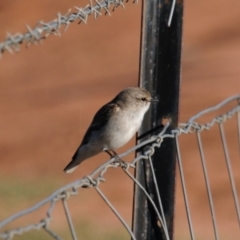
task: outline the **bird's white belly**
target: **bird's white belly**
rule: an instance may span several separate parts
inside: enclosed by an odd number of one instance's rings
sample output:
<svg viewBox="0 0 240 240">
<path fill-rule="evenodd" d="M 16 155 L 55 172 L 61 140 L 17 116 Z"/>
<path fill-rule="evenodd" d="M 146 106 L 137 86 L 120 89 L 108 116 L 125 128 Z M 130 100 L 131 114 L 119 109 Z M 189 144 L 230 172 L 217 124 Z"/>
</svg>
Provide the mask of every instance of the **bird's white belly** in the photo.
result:
<svg viewBox="0 0 240 240">
<path fill-rule="evenodd" d="M 116 122 L 114 126 L 111 126 L 114 130 L 109 138 L 108 137 L 109 140 L 105 146 L 104 146 L 106 149 L 113 150 L 117 149 L 121 147 L 127 143 L 134 135 L 138 130 L 141 125 L 144 113 L 145 112 L 141 113 L 136 113 L 126 117 L 124 124 L 117 122 Z"/>
</svg>

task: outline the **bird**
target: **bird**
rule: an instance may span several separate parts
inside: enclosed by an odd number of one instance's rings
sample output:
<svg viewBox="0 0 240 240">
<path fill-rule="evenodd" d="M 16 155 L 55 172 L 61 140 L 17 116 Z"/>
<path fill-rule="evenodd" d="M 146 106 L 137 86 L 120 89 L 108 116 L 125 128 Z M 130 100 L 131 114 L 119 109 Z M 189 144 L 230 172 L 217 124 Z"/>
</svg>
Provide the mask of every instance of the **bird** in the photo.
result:
<svg viewBox="0 0 240 240">
<path fill-rule="evenodd" d="M 151 103 L 157 101 L 151 97 L 151 94 L 145 89 L 138 87 L 128 87 L 120 92 L 116 97 L 98 110 L 84 136 L 80 145 L 73 156 L 71 161 L 64 169 L 64 173 L 72 173 L 83 161 L 96 155 L 101 152 L 105 152 L 109 154 L 111 158 L 118 155 L 115 150 L 126 144 L 136 133 L 139 129 L 142 123 L 145 114 L 149 108 Z"/>
</svg>

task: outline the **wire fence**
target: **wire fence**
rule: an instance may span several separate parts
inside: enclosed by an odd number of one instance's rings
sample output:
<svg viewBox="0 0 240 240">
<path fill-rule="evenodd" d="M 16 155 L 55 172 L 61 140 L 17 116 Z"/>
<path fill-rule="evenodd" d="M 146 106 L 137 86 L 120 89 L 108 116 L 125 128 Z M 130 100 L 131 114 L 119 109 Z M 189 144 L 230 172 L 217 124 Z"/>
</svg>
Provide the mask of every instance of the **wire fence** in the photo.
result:
<svg viewBox="0 0 240 240">
<path fill-rule="evenodd" d="M 222 147 L 224 154 L 233 197 L 238 224 L 240 228 L 240 219 L 239 200 L 235 181 L 232 169 L 226 135 L 224 129 L 224 124 L 235 116 L 237 123 L 234 131 L 238 133 L 238 146 L 240 151 L 240 94 L 231 97 L 213 107 L 208 108 L 192 117 L 188 122 L 180 124 L 178 128 L 170 131 L 168 128 L 171 121 L 167 122 L 159 134 L 149 137 L 149 139 L 135 146 L 118 157 L 122 158 L 139 149 L 144 149 L 142 154 L 140 154 L 130 162 L 119 163 L 113 158 L 101 166 L 89 175 L 83 178 L 61 188 L 45 199 L 34 206 L 18 213 L 0 222 L 0 229 L 1 229 L 14 221 L 32 213 L 36 211 L 44 205 L 49 205 L 44 218 L 39 222 L 9 230 L 0 233 L 0 238 L 6 240 L 12 239 L 17 235 L 21 235 L 32 230 L 43 230 L 49 234 L 53 239 L 62 239 L 57 232 L 51 229 L 50 224 L 53 219 L 53 211 L 57 202 L 62 202 L 63 207 L 72 237 L 74 240 L 78 239 L 73 220 L 68 205 L 68 200 L 74 195 L 80 194 L 82 188 L 93 188 L 113 212 L 128 232 L 132 239 L 136 240 L 131 228 L 125 219 L 120 214 L 103 192 L 100 187 L 106 181 L 105 174 L 111 168 L 122 168 L 123 172 L 143 191 L 154 210 L 159 223 L 162 227 L 166 239 L 169 240 L 169 235 L 159 192 L 154 169 L 153 170 L 152 159 L 156 148 L 160 148 L 165 139 L 170 138 L 175 138 L 177 148 L 177 159 L 186 211 L 189 229 L 190 239 L 196 239 L 190 210 L 189 199 L 187 192 L 185 174 L 184 176 L 182 153 L 189 151 L 180 147 L 179 141 L 183 135 L 187 135 L 196 134 L 199 148 L 194 150 L 200 154 L 210 209 L 212 222 L 212 228 L 214 231 L 214 239 L 219 239 L 219 232 L 217 226 L 217 222 L 214 203 L 209 179 L 201 136 L 203 132 L 212 130 L 214 126 L 218 125 L 222 143 Z M 136 179 L 130 170 L 135 168 L 136 164 L 139 160 L 149 161 L 151 168 L 151 172 L 158 197 L 157 199 L 152 199 L 148 192 Z M 199 123 L 197 120 L 202 117 L 214 112 L 225 108 L 230 103 L 235 104 L 232 108 L 204 123 Z"/>
<path fill-rule="evenodd" d="M 102 198 L 118 219 L 125 228 L 131 239 L 136 240 L 131 227 L 110 201 L 100 187 L 106 180 L 105 174 L 111 169 L 120 168 L 132 182 L 140 188 L 148 200 L 154 211 L 159 225 L 163 231 L 166 240 L 170 239 L 169 233 L 160 194 L 152 161 L 156 148 L 160 148 L 166 139 L 174 139 L 176 143 L 177 159 L 179 170 L 179 176 L 182 188 L 181 189 L 184 201 L 188 226 L 189 238 L 193 240 L 198 237 L 196 231 L 191 209 L 191 197 L 189 197 L 187 189 L 189 180 L 186 176 L 187 171 L 184 170 L 184 163 L 187 158 L 184 153 L 190 150 L 181 147 L 181 138 L 185 135 L 195 135 L 198 147 L 194 150 L 200 158 L 204 179 L 205 188 L 207 195 L 213 233 L 213 238 L 217 240 L 221 238 L 218 224 L 219 216 L 216 210 L 216 202 L 210 182 L 211 176 L 208 172 L 205 154 L 206 148 L 203 143 L 203 133 L 207 131 L 212 132 L 217 125 L 222 144 L 221 149 L 223 153 L 226 164 L 226 168 L 228 176 L 228 182 L 230 186 L 236 220 L 238 227 L 240 227 L 240 211 L 236 177 L 233 172 L 231 155 L 228 149 L 232 147 L 228 142 L 225 131 L 225 124 L 236 116 L 237 125 L 234 129 L 238 137 L 238 147 L 240 152 L 240 94 L 229 98 L 217 105 L 200 112 L 194 116 L 187 122 L 179 125 L 179 127 L 173 130 L 169 129 L 170 121 L 166 123 L 162 130 L 157 135 L 149 136 L 149 139 L 135 146 L 119 156 L 121 159 L 132 153 L 141 150 L 140 154 L 130 162 L 116 162 L 114 158 L 102 165 L 91 174 L 59 189 L 45 199 L 34 206 L 18 213 L 0 222 L 0 238 L 5 240 L 16 239 L 17 236 L 25 234 L 33 230 L 38 230 L 45 231 L 52 239 L 63 239 L 60 235 L 58 231 L 53 230 L 51 224 L 55 215 L 56 204 L 61 202 L 67 220 L 72 239 L 78 239 L 76 225 L 69 209 L 69 199 L 76 195 L 81 195 L 82 189 L 90 188 L 95 190 L 98 195 Z M 10 53 L 18 52 L 21 44 L 26 43 L 27 46 L 40 43 L 50 35 L 55 35 L 60 36 L 62 29 L 65 31 L 71 23 L 78 21 L 86 24 L 89 16 L 92 15 L 96 18 L 101 15 L 111 15 L 111 11 L 113 11 L 120 6 L 124 8 L 128 0 L 104 0 L 102 1 L 94 0 L 94 3 L 90 0 L 89 4 L 82 8 L 75 7 L 74 11 L 69 10 L 66 14 L 57 14 L 57 18 L 52 21 L 46 23 L 41 21 L 33 28 L 27 26 L 27 33 L 7 34 L 6 40 L 0 43 L 0 55 L 4 52 L 8 51 Z M 149 162 L 154 185 L 157 195 L 156 200 L 137 180 L 131 170 L 136 168 L 136 164 L 141 160 Z M 41 220 L 15 228 L 10 226 L 12 223 L 36 212 L 44 206 L 46 207 L 45 215 Z M 176 2 L 176 0 L 173 0 L 167 24 L 170 27 Z M 223 108 L 234 102 L 234 107 L 219 115 L 214 112 Z M 211 120 L 200 123 L 199 119 L 209 114 L 214 114 Z M 221 207 L 224 211 L 227 207 L 222 203 Z M 219 149 L 212 148 L 211 151 L 219 151 Z M 218 139 L 216 134 L 215 134 L 214 140 Z M 238 236 L 240 236 L 240 232 L 238 228 Z M 134 4 L 138 0 L 133 0 Z M 216 167 L 215 171 L 219 171 Z"/>
</svg>

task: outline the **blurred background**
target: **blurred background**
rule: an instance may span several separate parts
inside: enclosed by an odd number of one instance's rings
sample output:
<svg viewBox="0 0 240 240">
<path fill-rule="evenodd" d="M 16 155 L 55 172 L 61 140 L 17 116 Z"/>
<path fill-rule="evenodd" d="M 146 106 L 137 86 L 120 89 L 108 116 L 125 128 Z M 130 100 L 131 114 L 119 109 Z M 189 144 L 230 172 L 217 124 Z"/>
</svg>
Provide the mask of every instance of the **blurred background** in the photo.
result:
<svg viewBox="0 0 240 240">
<path fill-rule="evenodd" d="M 31 206 L 49 195 L 58 188 L 90 173 L 98 166 L 108 159 L 107 155 L 101 154 L 83 163 L 73 174 L 67 175 L 62 170 L 70 160 L 79 144 L 95 112 L 124 88 L 130 86 L 137 86 L 139 61 L 140 37 L 141 1 L 137 4 L 127 3 L 125 9 L 120 7 L 110 16 L 100 16 L 96 21 L 92 15 L 86 24 L 72 23 L 62 37 L 51 36 L 38 46 L 32 45 L 28 48 L 21 46 L 19 53 L 12 55 L 4 53 L 0 62 L 0 164 L 0 221 L 14 213 Z M 192 1 L 185 0 L 182 63 L 182 74 L 179 122 L 184 122 L 201 110 L 214 105 L 232 95 L 239 93 L 240 59 L 240 0 L 223 1 L 213 0 Z M 47 22 L 53 20 L 58 12 L 63 14 L 75 6 L 83 7 L 89 3 L 84 0 L 53 0 L 49 1 L 43 0 L 0 1 L 0 41 L 4 40 L 7 33 L 26 32 L 26 24 L 33 28 L 40 20 Z M 84 239 L 117 239 L 128 239 L 124 230 L 94 190 L 82 190 L 80 195 L 71 199 L 72 203 L 70 207 L 75 222 L 80 226 L 79 235 Z M 102 189 L 124 217 L 131 223 L 132 183 L 119 169 L 107 172 L 107 182 L 102 185 Z M 204 185 L 196 186 L 196 181 L 192 181 L 187 185 L 192 192 L 194 201 L 192 206 L 199 228 L 199 240 L 212 235 L 209 224 L 201 214 L 209 206 L 202 204 L 201 193 Z M 229 198 L 225 198 L 224 182 L 213 168 L 211 180 L 218 198 L 227 206 Z M 184 215 L 183 201 L 176 198 L 177 217 L 175 227 L 182 226 L 181 230 L 176 230 L 175 236 L 179 239 L 184 239 L 187 231 L 181 216 Z M 67 225 L 60 205 L 56 211 L 53 227 L 60 230 L 63 235 L 67 234 Z M 226 213 L 224 227 L 227 223 L 232 226 L 236 221 L 234 214 Z M 193 167 L 197 177 L 197 168 L 189 165 L 185 173 L 191 176 Z M 35 213 L 30 220 L 40 220 L 42 213 Z M 128 145 L 118 151 L 120 153 L 135 144 L 133 139 Z M 222 235 L 229 237 L 230 231 L 222 227 Z M 187 152 L 191 157 L 195 154 L 193 150 Z M 29 219 L 24 219 L 19 224 L 28 223 Z M 214 138 L 206 138 L 206 143 L 211 142 Z M 33 239 L 42 239 L 38 233 Z M 183 149 L 189 143 L 189 139 L 183 145 Z M 211 166 L 216 166 L 214 160 Z"/>
</svg>

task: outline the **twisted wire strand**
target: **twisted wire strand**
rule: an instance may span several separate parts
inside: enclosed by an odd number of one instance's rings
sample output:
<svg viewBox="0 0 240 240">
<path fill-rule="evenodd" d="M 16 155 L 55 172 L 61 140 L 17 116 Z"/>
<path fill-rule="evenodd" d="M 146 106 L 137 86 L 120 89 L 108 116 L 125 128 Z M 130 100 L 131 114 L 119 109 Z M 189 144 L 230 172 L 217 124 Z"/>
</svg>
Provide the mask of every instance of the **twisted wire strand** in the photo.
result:
<svg viewBox="0 0 240 240">
<path fill-rule="evenodd" d="M 170 124 L 170 121 L 167 123 L 159 134 L 153 136 L 149 139 L 137 145 L 125 152 L 119 155 L 120 159 L 143 147 L 148 146 L 145 150 L 142 155 L 139 155 L 129 163 L 127 163 L 124 167 L 113 158 L 102 165 L 90 174 L 83 178 L 75 181 L 59 189 L 43 200 L 38 203 L 34 206 L 15 214 L 0 222 L 0 230 L 9 223 L 25 215 L 32 213 L 44 205 L 50 204 L 45 217 L 40 222 L 0 233 L 0 239 L 12 239 L 16 235 L 20 235 L 34 229 L 43 229 L 56 239 L 60 239 L 58 235 L 49 228 L 49 224 L 52 219 L 52 212 L 57 201 L 65 201 L 72 196 L 78 194 L 80 188 L 90 188 L 92 187 L 98 190 L 101 184 L 106 181 L 104 177 L 109 168 L 115 168 L 122 167 L 129 177 L 137 184 L 132 175 L 128 172 L 128 168 L 135 168 L 136 162 L 142 159 L 149 160 L 154 153 L 155 149 L 160 147 L 165 138 L 174 138 L 179 136 L 182 134 L 190 134 L 196 132 L 207 130 L 210 130 L 213 125 L 217 123 L 220 124 L 231 118 L 236 114 L 240 112 L 240 94 L 227 99 L 214 107 L 209 108 L 193 116 L 187 123 L 179 124 L 179 127 L 168 132 L 168 128 Z M 196 119 L 204 115 L 221 108 L 232 101 L 236 101 L 237 105 L 225 113 L 212 119 L 210 122 L 203 124 L 196 123 Z M 160 216 L 158 212 L 155 213 Z M 149 197 L 148 193 L 145 194 Z M 164 223 L 162 224 L 166 227 Z M 161 216 L 160 218 L 162 222 Z"/>
<path fill-rule="evenodd" d="M 11 54 L 16 53 L 14 52 L 19 52 L 20 48 L 20 44 L 26 43 L 27 47 L 32 44 L 36 45 L 40 43 L 50 35 L 61 36 L 61 30 L 64 26 L 63 32 L 65 32 L 71 23 L 78 21 L 78 24 L 82 22 L 86 24 L 89 16 L 94 15 L 95 20 L 99 16 L 103 15 L 107 15 L 111 16 L 110 10 L 111 6 L 113 12 L 117 7 L 122 6 L 120 7 L 125 8 L 124 4 L 128 2 L 128 0 L 101 0 L 103 1 L 93 0 L 95 4 L 90 0 L 88 5 L 84 7 L 80 8 L 78 7 L 74 7 L 74 13 L 70 10 L 65 14 L 58 13 L 57 18 L 49 22 L 39 21 L 34 28 L 29 27 L 31 26 L 26 25 L 27 31 L 24 33 L 19 33 L 13 34 L 7 33 L 6 39 L 0 43 L 0 58 L 3 53 L 7 51 Z M 133 3 L 137 3 L 138 0 L 133 0 Z M 104 12 L 104 14 L 101 13 Z"/>
</svg>

